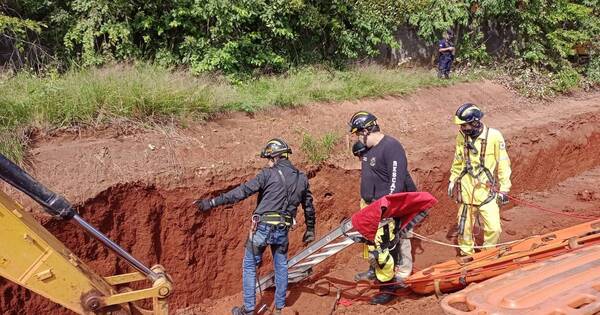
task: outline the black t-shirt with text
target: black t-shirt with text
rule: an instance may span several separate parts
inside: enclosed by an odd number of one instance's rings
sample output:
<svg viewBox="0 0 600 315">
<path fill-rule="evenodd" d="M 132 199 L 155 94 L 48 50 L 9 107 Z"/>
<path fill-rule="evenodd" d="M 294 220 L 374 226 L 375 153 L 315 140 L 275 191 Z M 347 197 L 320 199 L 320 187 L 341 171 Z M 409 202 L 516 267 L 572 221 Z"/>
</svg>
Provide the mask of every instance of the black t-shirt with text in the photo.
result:
<svg viewBox="0 0 600 315">
<path fill-rule="evenodd" d="M 405 152 L 400 142 L 392 137 L 385 135 L 379 143 L 368 150 L 361 158 L 361 198 L 368 203 L 372 202 L 386 195 L 401 192 L 413 192 L 417 190 L 415 185 L 407 169 L 407 160 Z"/>
</svg>

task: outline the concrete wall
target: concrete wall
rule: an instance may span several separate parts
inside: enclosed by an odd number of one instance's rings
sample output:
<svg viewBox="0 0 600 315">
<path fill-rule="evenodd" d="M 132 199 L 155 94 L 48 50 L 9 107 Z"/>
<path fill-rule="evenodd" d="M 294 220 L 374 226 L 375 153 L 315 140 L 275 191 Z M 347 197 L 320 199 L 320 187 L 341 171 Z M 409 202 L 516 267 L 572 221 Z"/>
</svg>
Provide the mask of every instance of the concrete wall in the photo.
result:
<svg viewBox="0 0 600 315">
<path fill-rule="evenodd" d="M 411 64 L 412 65 L 432 65 L 437 55 L 436 43 L 432 42 L 432 43 L 427 42 L 417 36 L 417 32 L 414 28 L 407 26 L 402 26 L 395 34 L 396 39 L 400 45 L 400 48 L 395 48 L 393 49 L 387 46 L 380 47 L 381 55 L 377 58 L 377 62 L 383 63 L 392 66 Z"/>
<path fill-rule="evenodd" d="M 438 56 L 437 47 L 437 39 L 433 42 L 428 42 L 418 37 L 416 28 L 408 26 L 403 26 L 396 32 L 395 37 L 401 47 L 394 49 L 387 46 L 380 47 L 381 55 L 375 59 L 376 62 L 392 66 L 405 65 L 422 65 L 420 66 L 434 65 Z M 488 23 L 482 27 L 486 49 L 490 55 L 505 54 L 510 52 L 509 44 L 514 37 L 514 30 L 509 27 L 502 28 L 492 21 L 488 21 Z M 455 30 L 457 37 L 461 35 L 460 30 Z M 460 51 L 460 46 L 457 46 L 457 50 Z"/>
</svg>

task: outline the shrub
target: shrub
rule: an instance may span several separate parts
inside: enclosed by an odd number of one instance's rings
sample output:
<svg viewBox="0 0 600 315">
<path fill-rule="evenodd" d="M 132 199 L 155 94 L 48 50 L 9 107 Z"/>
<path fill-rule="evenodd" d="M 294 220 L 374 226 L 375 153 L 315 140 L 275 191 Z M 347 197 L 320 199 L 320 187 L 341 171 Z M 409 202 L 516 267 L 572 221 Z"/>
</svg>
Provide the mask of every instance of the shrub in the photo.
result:
<svg viewBox="0 0 600 315">
<path fill-rule="evenodd" d="M 567 67 L 557 73 L 554 77 L 554 81 L 552 87 L 554 90 L 560 93 L 565 93 L 569 92 L 578 86 L 581 79 L 579 73 L 575 70 L 569 67 Z"/>
<path fill-rule="evenodd" d="M 317 139 L 307 133 L 303 133 L 303 138 L 301 146 L 301 150 L 306 156 L 309 161 L 314 164 L 320 164 L 328 159 L 333 149 L 341 137 L 334 133 L 326 133 L 321 139 Z"/>
</svg>

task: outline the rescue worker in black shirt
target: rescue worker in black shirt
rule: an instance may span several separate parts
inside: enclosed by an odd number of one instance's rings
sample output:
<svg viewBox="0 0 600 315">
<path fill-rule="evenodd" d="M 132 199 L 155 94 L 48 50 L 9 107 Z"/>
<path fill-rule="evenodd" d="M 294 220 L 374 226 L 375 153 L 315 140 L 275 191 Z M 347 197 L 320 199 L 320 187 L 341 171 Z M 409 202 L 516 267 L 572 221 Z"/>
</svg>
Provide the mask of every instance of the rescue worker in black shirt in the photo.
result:
<svg viewBox="0 0 600 315">
<path fill-rule="evenodd" d="M 413 192 L 417 190 L 407 168 L 407 161 L 404 149 L 397 139 L 380 132 L 380 128 L 374 115 L 365 111 L 359 111 L 352 116 L 349 123 L 350 133 L 358 138 L 353 146 L 352 153 L 361 159 L 361 208 L 386 195 L 402 192 Z M 400 283 L 412 273 L 411 242 L 405 235 L 399 235 L 399 221 L 397 220 L 380 228 L 377 232 L 374 245 L 365 246 L 365 257 L 369 258 L 371 266 L 368 271 L 357 274 L 355 280 L 377 279 L 380 283 Z M 371 304 L 384 304 L 389 302 L 395 297 L 393 293 L 398 286 L 381 286 L 381 292 L 371 300 Z"/>
<path fill-rule="evenodd" d="M 288 158 L 292 151 L 290 147 L 282 139 L 271 139 L 261 153 L 261 157 L 268 159 L 268 167 L 261 170 L 256 177 L 230 191 L 211 199 L 197 200 L 195 203 L 201 211 L 207 211 L 214 207 L 238 202 L 258 192 L 257 206 L 252 215 L 253 227 L 245 247 L 245 253 L 243 261 L 243 286 L 244 306 L 235 308 L 231 311 L 235 315 L 254 314 L 256 300 L 255 293 L 257 270 L 266 247 L 270 245 L 274 262 L 275 284 L 275 314 L 280 314 L 285 305 L 286 292 L 288 283 L 287 257 L 288 249 L 288 231 L 292 226 L 299 205 L 303 206 L 306 226 L 306 231 L 302 240 L 306 244 L 315 240 L 315 210 L 307 176 L 292 165 Z"/>
</svg>

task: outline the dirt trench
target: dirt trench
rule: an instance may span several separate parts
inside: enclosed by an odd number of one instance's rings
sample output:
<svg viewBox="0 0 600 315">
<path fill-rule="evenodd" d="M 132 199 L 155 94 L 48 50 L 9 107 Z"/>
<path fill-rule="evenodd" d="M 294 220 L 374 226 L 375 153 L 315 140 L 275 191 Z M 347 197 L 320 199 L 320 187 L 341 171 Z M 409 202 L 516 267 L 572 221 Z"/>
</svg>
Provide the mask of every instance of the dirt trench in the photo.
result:
<svg viewBox="0 0 600 315">
<path fill-rule="evenodd" d="M 82 216 L 147 265 L 161 263 L 173 278 L 176 290 L 170 299 L 170 306 L 173 311 L 239 293 L 241 286 L 241 264 L 243 248 L 255 199 L 251 198 L 236 205 L 215 209 L 208 215 L 199 215 L 191 205 L 192 200 L 228 190 L 252 176 L 253 169 L 218 175 L 208 180 L 173 189 L 139 182 L 114 185 L 77 206 Z M 554 122 L 532 128 L 524 128 L 507 136 L 507 142 L 513 165 L 514 194 L 547 189 L 568 178 L 600 165 L 600 114 L 573 116 L 568 121 Z M 317 209 L 317 233 L 322 235 L 356 210 L 359 175 L 358 170 L 347 170 L 330 165 L 309 171 Z M 432 192 L 440 201 L 427 220 L 420 228 L 421 233 L 430 234 L 446 230 L 453 224 L 455 205 L 444 196 L 448 175 L 449 155 L 446 151 L 421 157 L 418 167 L 411 170 L 421 189 Z M 43 218 L 46 227 L 102 276 L 128 272 L 132 270 L 96 241 L 72 224 Z M 0 308 L 3 314 L 71 314 L 69 311 L 35 294 L 0 279 Z M 300 241 L 304 228 L 301 209 L 299 213 L 299 228 L 291 233 L 291 254 L 300 249 Z M 270 266 L 270 258 L 266 258 L 264 266 Z M 328 264 L 341 262 L 335 259 Z"/>
</svg>

